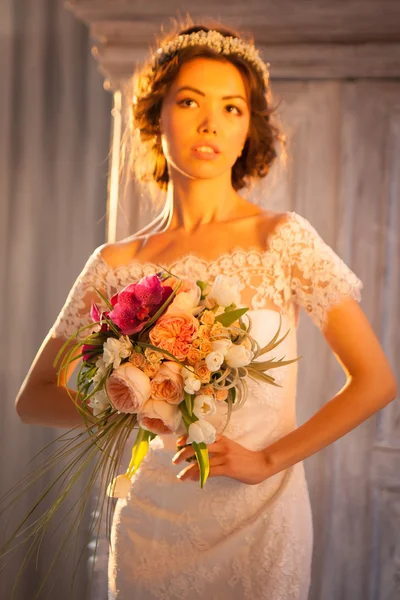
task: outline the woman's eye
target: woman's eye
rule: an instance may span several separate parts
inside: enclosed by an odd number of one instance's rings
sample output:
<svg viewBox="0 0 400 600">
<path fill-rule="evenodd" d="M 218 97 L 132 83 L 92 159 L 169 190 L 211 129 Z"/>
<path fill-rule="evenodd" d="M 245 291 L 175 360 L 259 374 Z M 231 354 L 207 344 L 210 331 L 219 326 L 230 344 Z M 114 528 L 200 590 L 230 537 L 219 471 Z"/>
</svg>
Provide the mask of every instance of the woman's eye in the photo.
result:
<svg viewBox="0 0 400 600">
<path fill-rule="evenodd" d="M 181 105 L 186 102 L 194 102 L 194 100 L 189 98 L 186 98 L 177 103 L 180 105 Z M 186 104 L 185 106 L 187 106 Z"/>
<path fill-rule="evenodd" d="M 184 103 L 196 102 L 192 99 L 190 98 L 186 98 L 178 102 L 178 105 L 182 105 L 185 107 L 189 107 L 190 105 Z M 227 105 L 226 108 L 228 109 L 232 108 L 236 110 L 238 115 L 242 115 L 242 112 L 237 106 L 233 105 Z M 233 111 L 227 111 L 231 113 Z"/>
<path fill-rule="evenodd" d="M 228 105 L 227 108 L 234 108 L 238 113 L 240 116 L 242 113 L 242 112 L 239 108 L 234 105 Z"/>
</svg>

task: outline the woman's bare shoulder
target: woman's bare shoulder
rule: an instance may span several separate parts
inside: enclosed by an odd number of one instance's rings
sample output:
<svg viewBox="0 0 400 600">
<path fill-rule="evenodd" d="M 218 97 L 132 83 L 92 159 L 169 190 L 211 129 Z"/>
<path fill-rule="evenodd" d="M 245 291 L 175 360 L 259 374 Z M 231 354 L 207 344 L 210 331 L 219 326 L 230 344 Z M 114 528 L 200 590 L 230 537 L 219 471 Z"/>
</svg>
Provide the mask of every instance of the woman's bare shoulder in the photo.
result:
<svg viewBox="0 0 400 600">
<path fill-rule="evenodd" d="M 112 268 L 116 268 L 121 265 L 126 264 L 134 258 L 138 256 L 143 243 L 143 239 L 130 239 L 128 240 L 122 240 L 117 242 L 105 244 L 101 249 L 100 253 L 104 261 Z"/>
</svg>

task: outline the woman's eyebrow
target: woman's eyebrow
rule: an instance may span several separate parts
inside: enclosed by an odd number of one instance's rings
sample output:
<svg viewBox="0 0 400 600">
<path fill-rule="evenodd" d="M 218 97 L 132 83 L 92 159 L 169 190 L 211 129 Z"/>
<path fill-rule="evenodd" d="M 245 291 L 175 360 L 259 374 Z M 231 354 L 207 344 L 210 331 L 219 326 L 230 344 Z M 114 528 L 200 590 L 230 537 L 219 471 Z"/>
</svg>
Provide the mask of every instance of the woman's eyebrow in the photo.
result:
<svg viewBox="0 0 400 600">
<path fill-rule="evenodd" d="M 176 94 L 183 90 L 190 90 L 204 97 L 206 94 L 199 90 L 191 86 L 181 86 L 176 92 Z M 239 98 L 243 100 L 247 103 L 247 101 L 243 96 L 239 95 L 227 95 L 229 96 L 224 96 L 223 95 L 222 100 L 232 99 L 235 98 Z"/>
</svg>

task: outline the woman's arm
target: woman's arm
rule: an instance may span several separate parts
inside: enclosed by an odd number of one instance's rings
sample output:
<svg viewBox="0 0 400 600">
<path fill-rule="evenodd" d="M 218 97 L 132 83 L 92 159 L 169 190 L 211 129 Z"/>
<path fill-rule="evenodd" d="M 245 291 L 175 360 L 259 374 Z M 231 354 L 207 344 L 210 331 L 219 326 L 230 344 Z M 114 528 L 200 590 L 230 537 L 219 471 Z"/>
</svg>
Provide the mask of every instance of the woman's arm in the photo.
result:
<svg viewBox="0 0 400 600">
<path fill-rule="evenodd" d="M 69 429 L 78 426 L 84 428 L 85 424 L 83 418 L 80 414 L 69 396 L 68 391 L 76 402 L 77 391 L 63 386 L 57 386 L 57 383 L 48 381 L 29 387 L 24 394 L 18 397 L 16 401 L 16 410 L 22 422 L 26 424 L 34 424 L 53 427 Z"/>
<path fill-rule="evenodd" d="M 323 334 L 346 374 L 347 380 L 343 388 L 314 415 L 307 422 L 263 450 L 267 465 L 266 477 L 269 477 L 303 460 L 332 443 L 359 425 L 397 397 L 397 386 L 395 377 L 381 346 L 367 318 L 357 302 L 352 298 L 348 297 L 329 311 L 325 328 Z"/>
</svg>

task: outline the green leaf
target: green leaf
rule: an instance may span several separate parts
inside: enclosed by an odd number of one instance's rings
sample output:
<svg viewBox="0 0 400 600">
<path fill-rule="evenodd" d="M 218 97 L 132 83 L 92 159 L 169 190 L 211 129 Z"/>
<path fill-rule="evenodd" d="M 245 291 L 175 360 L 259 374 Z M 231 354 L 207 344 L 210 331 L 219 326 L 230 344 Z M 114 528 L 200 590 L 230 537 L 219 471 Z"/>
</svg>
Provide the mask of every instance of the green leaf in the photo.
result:
<svg viewBox="0 0 400 600">
<path fill-rule="evenodd" d="M 226 306 L 224 312 L 226 313 L 234 310 L 235 308 L 236 310 L 236 305 L 234 302 L 230 304 L 231 305 Z"/>
<path fill-rule="evenodd" d="M 205 282 L 201 280 L 197 280 L 196 283 L 200 288 L 202 292 L 206 289 L 207 285 L 208 285 L 207 282 Z"/>
<path fill-rule="evenodd" d="M 187 409 L 189 417 L 192 417 L 193 413 L 193 405 L 194 395 L 192 395 L 184 391 L 184 399 L 185 405 Z"/>
<path fill-rule="evenodd" d="M 109 309 L 109 311 L 112 311 L 113 309 L 113 307 L 109 300 L 94 286 L 93 286 L 96 291 L 98 294 L 103 300 Z"/>
<path fill-rule="evenodd" d="M 223 313 L 215 318 L 215 322 L 216 321 L 220 323 L 225 327 L 232 325 L 235 321 L 249 310 L 248 308 L 239 308 L 241 309 L 237 309 L 227 312 L 228 313 Z"/>
<path fill-rule="evenodd" d="M 236 388 L 234 387 L 230 388 L 229 387 L 228 394 L 231 396 L 232 404 L 234 404 L 236 399 Z M 226 399 L 225 402 L 228 402 L 228 399 Z"/>
<path fill-rule="evenodd" d="M 149 445 L 149 439 L 153 434 L 147 430 L 140 427 L 138 435 L 132 448 L 132 457 L 129 465 L 127 470 L 127 474 L 130 478 L 136 472 L 143 459 L 146 455 L 148 451 Z"/>
<path fill-rule="evenodd" d="M 204 442 L 200 443 L 192 442 L 192 445 L 195 451 L 198 465 L 200 472 L 200 481 L 201 489 L 203 488 L 206 482 L 209 475 L 210 468 L 209 461 L 209 455 L 208 451 L 207 446 Z"/>
</svg>

